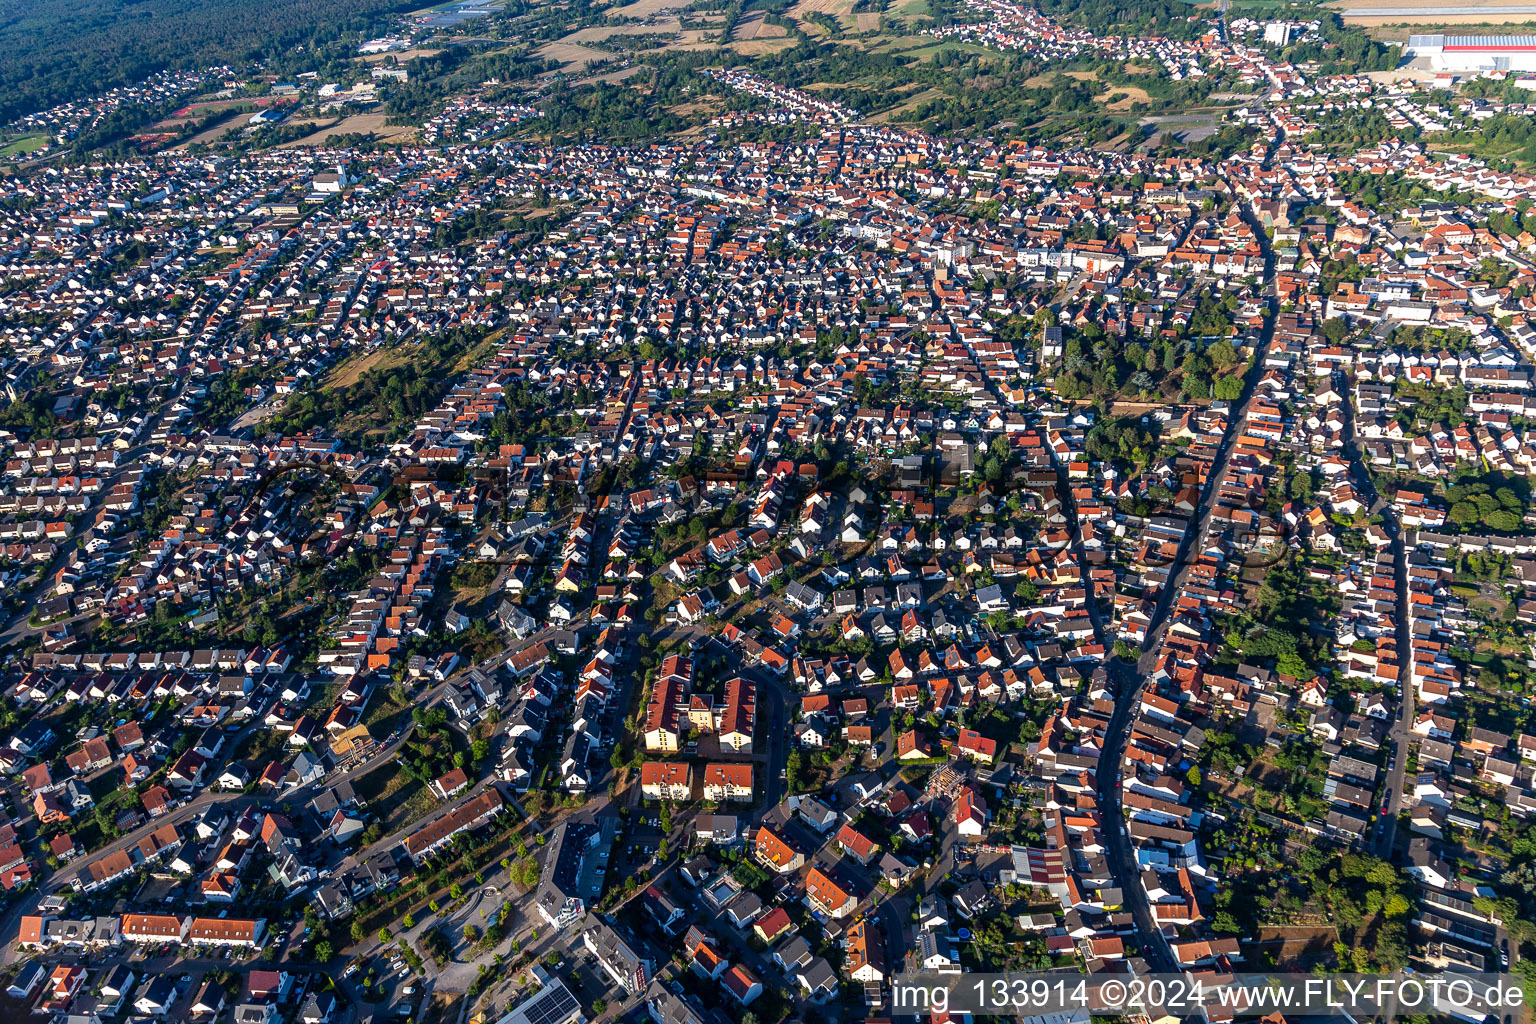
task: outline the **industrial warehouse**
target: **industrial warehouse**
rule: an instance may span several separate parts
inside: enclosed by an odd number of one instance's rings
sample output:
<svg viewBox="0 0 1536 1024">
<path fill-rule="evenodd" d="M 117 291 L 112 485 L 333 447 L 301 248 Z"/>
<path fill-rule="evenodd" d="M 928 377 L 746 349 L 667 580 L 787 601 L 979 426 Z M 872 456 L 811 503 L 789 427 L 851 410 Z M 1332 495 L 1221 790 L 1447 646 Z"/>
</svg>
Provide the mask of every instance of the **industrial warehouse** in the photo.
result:
<svg viewBox="0 0 1536 1024">
<path fill-rule="evenodd" d="M 1411 35 L 1405 54 L 1410 57 L 1428 57 L 1434 70 L 1457 71 L 1536 71 L 1536 36 L 1451 36 L 1440 34 Z"/>
</svg>

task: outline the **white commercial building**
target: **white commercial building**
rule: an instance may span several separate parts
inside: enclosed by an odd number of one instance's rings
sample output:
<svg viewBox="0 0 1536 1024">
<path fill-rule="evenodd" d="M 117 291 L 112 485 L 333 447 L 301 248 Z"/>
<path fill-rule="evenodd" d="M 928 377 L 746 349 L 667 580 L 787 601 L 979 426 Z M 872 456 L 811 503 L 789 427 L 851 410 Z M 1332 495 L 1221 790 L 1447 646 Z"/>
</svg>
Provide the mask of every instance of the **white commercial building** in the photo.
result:
<svg viewBox="0 0 1536 1024">
<path fill-rule="evenodd" d="M 1536 71 L 1536 36 L 1455 36 L 1439 34 L 1412 35 L 1405 52 L 1410 57 L 1428 57 L 1433 70 L 1470 72 L 1484 70 L 1515 71 Z"/>
</svg>

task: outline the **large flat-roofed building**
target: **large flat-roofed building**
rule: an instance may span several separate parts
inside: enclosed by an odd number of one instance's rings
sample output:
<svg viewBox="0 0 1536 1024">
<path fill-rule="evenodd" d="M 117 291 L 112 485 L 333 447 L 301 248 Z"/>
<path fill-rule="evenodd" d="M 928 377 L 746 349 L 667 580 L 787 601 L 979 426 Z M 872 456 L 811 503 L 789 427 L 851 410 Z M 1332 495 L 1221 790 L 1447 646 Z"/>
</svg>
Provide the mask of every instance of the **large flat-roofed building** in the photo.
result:
<svg viewBox="0 0 1536 1024">
<path fill-rule="evenodd" d="M 1536 71 L 1536 36 L 1516 36 L 1494 35 L 1460 36 L 1437 34 L 1411 35 L 1405 52 L 1408 57 L 1427 57 L 1434 70 L 1459 71 L 1499 70 L 1504 71 Z"/>
</svg>

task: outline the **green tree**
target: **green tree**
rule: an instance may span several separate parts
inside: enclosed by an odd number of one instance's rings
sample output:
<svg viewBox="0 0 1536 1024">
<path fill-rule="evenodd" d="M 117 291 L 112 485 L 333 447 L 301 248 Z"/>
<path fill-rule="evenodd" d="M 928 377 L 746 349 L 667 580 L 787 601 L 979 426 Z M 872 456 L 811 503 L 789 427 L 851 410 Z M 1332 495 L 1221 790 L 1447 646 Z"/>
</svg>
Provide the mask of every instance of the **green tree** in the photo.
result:
<svg viewBox="0 0 1536 1024">
<path fill-rule="evenodd" d="M 1243 386 L 1242 378 L 1235 376 L 1224 376 L 1216 379 L 1213 385 L 1213 397 L 1219 400 L 1228 401 L 1236 401 L 1241 397 Z"/>
<path fill-rule="evenodd" d="M 1237 363 L 1237 354 L 1231 342 L 1223 339 L 1212 344 L 1207 350 L 1207 355 L 1212 365 L 1219 370 L 1225 370 Z"/>
</svg>

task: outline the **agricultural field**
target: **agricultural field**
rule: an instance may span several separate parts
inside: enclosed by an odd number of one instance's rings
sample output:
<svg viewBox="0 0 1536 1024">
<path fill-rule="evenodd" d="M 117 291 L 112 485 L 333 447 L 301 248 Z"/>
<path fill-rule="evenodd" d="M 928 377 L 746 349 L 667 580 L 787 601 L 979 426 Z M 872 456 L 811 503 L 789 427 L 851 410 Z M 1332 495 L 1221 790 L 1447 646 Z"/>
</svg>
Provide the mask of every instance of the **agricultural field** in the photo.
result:
<svg viewBox="0 0 1536 1024">
<path fill-rule="evenodd" d="M 854 18 L 852 12 L 853 0 L 797 0 L 785 13 L 800 26 L 801 30 L 812 36 L 828 34 L 826 27 L 811 17 L 815 15 L 821 15 L 834 20 L 845 29 L 853 28 Z"/>
<path fill-rule="evenodd" d="M 1505 22 L 1490 21 L 1486 15 L 1479 15 L 1469 20 L 1457 20 L 1445 17 L 1436 18 L 1433 22 L 1415 23 L 1405 22 L 1401 17 L 1385 18 L 1351 19 L 1351 24 L 1359 23 L 1371 38 L 1384 43 L 1406 43 L 1411 35 L 1438 32 L 1448 32 L 1460 34 L 1521 34 L 1536 33 L 1536 11 Z M 1371 72 L 1372 75 L 1387 74 L 1392 72 Z"/>
<path fill-rule="evenodd" d="M 578 45 L 599 44 L 615 37 L 626 36 L 659 35 L 670 33 L 676 34 L 682 32 L 682 25 L 680 20 L 674 17 L 641 24 L 594 26 L 584 28 L 563 37 L 559 42 Z"/>
<path fill-rule="evenodd" d="M 174 148 L 179 151 L 195 144 L 210 144 L 219 140 L 232 133 L 237 133 L 247 126 L 252 117 L 256 116 L 257 111 L 236 114 L 233 119 L 221 121 L 186 140 Z"/>
<path fill-rule="evenodd" d="M 290 148 L 322 144 L 326 137 L 333 134 L 355 134 L 374 137 L 386 141 L 402 140 L 413 134 L 415 129 L 408 125 L 388 125 L 384 113 L 355 113 L 340 119 L 333 119 L 327 124 L 316 124 L 310 134 L 283 147 Z"/>
<path fill-rule="evenodd" d="M 616 55 L 609 51 L 561 40 L 544 44 L 534 53 L 539 57 L 547 59 L 551 58 L 561 61 L 564 70 L 586 67 L 590 64 L 611 59 Z"/>
<path fill-rule="evenodd" d="M 787 30 L 781 26 L 766 23 L 763 13 L 756 13 L 742 18 L 733 30 L 731 38 L 733 42 L 778 38 L 788 36 Z"/>
<path fill-rule="evenodd" d="M 612 12 L 615 16 L 642 19 L 652 17 L 664 11 L 674 12 L 683 10 L 687 7 L 687 3 L 676 0 L 637 0 L 623 6 Z"/>
<path fill-rule="evenodd" d="M 1331 6 L 1351 25 L 1369 29 L 1386 27 L 1411 26 L 1417 31 L 1441 27 L 1461 30 L 1469 26 L 1501 27 L 1513 23 L 1531 22 L 1536 16 L 1536 5 L 1529 0 L 1489 0 L 1485 2 L 1459 4 L 1445 0 L 1344 0 Z"/>
</svg>

